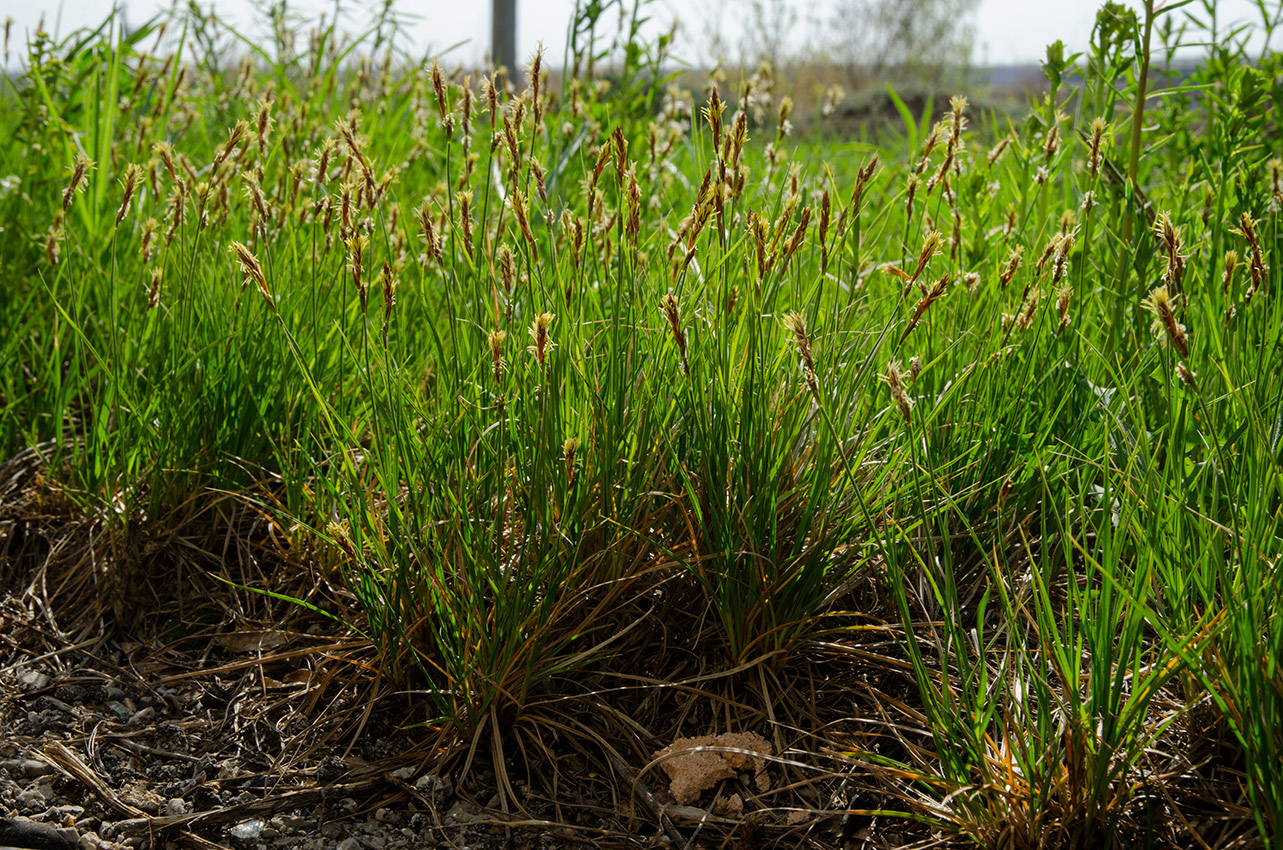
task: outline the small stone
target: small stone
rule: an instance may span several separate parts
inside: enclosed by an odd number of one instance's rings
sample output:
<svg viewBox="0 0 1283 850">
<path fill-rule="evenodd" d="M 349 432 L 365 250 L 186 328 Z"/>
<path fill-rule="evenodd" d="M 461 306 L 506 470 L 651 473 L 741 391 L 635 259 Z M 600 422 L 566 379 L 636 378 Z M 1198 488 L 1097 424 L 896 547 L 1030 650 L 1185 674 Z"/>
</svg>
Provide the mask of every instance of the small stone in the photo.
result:
<svg viewBox="0 0 1283 850">
<path fill-rule="evenodd" d="M 237 824 L 229 829 L 228 832 L 232 837 L 243 841 L 252 841 L 259 838 L 265 825 L 263 820 L 258 819 L 248 819 Z"/>
<path fill-rule="evenodd" d="M 394 824 L 399 821 L 399 813 L 394 810 L 384 807 L 377 810 L 375 814 L 375 820 L 381 823 Z"/>
<path fill-rule="evenodd" d="M 52 824 L 37 821 L 24 817 L 2 817 L 0 821 L 0 845 L 9 850 L 22 847 L 39 848 L 56 848 L 74 846 L 78 839 L 77 835 L 72 835 L 70 842 L 65 841 L 59 829 Z"/>
<path fill-rule="evenodd" d="M 128 722 L 132 725 L 140 725 L 146 723 L 156 716 L 155 708 L 149 706 L 138 711 L 131 716 Z"/>
<path fill-rule="evenodd" d="M 436 797 L 450 797 L 453 793 L 453 784 L 449 777 L 430 773 L 420 777 L 414 784 L 415 790 Z"/>
<path fill-rule="evenodd" d="M 376 833 L 368 837 L 365 841 L 372 850 L 384 850 L 386 843 L 386 839 L 380 834 Z"/>
<path fill-rule="evenodd" d="M 20 807 L 27 811 L 45 811 L 47 800 L 42 787 L 34 787 L 22 791 L 18 796 L 17 801 Z"/>
<path fill-rule="evenodd" d="M 350 836 L 338 843 L 335 850 L 361 850 L 361 843 L 357 838 Z"/>
<path fill-rule="evenodd" d="M 57 830 L 58 837 L 68 846 L 74 846 L 79 842 L 80 834 L 75 828 L 67 827 L 58 827 Z"/>
<path fill-rule="evenodd" d="M 414 767 L 403 767 L 392 771 L 391 775 L 395 778 L 405 781 L 409 781 L 417 771 Z"/>
<path fill-rule="evenodd" d="M 78 844 L 79 850 L 100 850 L 103 843 L 97 834 L 90 832 L 86 832 L 81 835 Z"/>
<path fill-rule="evenodd" d="M 316 778 L 321 782 L 332 782 L 336 780 L 348 770 L 346 763 L 342 760 L 334 756 L 327 756 L 317 765 L 316 772 Z"/>
<path fill-rule="evenodd" d="M 45 762 L 34 759 L 23 759 L 20 762 L 24 776 L 28 778 L 37 778 L 49 775 L 55 773 L 55 768 L 51 765 Z"/>
<path fill-rule="evenodd" d="M 187 802 L 181 798 L 172 798 L 167 801 L 165 810 L 167 815 L 172 816 L 182 816 L 187 814 L 189 810 Z"/>
<path fill-rule="evenodd" d="M 132 715 L 131 711 L 125 705 L 118 701 L 112 700 L 107 703 L 108 707 L 121 722 L 127 722 Z"/>
<path fill-rule="evenodd" d="M 444 820 L 447 825 L 457 825 L 484 822 L 490 817 L 476 807 L 469 804 L 462 800 L 458 800 L 446 814 Z"/>
<path fill-rule="evenodd" d="M 45 762 L 33 759 L 8 759 L 0 762 L 0 766 L 12 777 L 24 777 L 30 779 L 38 778 L 53 773 L 55 768 Z"/>
<path fill-rule="evenodd" d="M 51 681 L 49 676 L 36 670 L 23 669 L 18 672 L 18 679 L 24 689 L 33 690 L 38 690 L 48 686 Z"/>
</svg>

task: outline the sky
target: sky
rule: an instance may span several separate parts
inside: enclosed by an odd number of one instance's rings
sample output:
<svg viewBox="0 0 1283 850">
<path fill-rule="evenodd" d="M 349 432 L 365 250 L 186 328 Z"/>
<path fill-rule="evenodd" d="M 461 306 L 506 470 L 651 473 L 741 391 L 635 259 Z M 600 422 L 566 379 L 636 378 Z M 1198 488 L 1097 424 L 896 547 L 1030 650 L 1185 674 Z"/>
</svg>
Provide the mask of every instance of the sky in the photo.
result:
<svg viewBox="0 0 1283 850">
<path fill-rule="evenodd" d="M 981 0 L 973 22 L 975 34 L 972 62 L 978 65 L 1032 63 L 1043 58 L 1046 44 L 1061 38 L 1071 52 L 1086 49 L 1099 0 Z M 734 23 L 748 19 L 746 12 L 754 2 L 763 8 L 780 10 L 796 21 L 788 30 L 787 43 L 800 49 L 832 31 L 825 26 L 835 5 L 845 0 L 654 0 L 646 9 L 659 28 L 678 18 L 684 23 L 678 56 L 699 63 L 709 59 L 695 55 L 707 51 L 710 40 L 706 22 L 719 20 L 723 41 L 734 47 L 740 42 Z M 469 63 L 479 61 L 489 46 L 489 3 L 485 0 L 401 0 L 395 7 L 418 16 L 409 28 L 410 47 L 415 54 L 437 53 L 453 46 L 450 57 Z M 11 50 L 17 55 L 27 35 L 34 32 L 42 16 L 50 33 L 58 25 L 62 35 L 79 26 L 99 23 L 113 8 L 112 0 L 1 0 L 0 18 L 13 18 Z M 566 42 L 566 26 L 575 7 L 575 0 L 518 0 L 518 56 L 528 57 L 541 40 L 553 65 L 559 64 Z M 247 0 L 215 0 L 214 6 L 228 21 L 253 28 L 253 7 L 265 5 Z M 1218 15 L 1222 21 L 1260 21 L 1255 0 L 1220 0 Z M 157 10 L 169 7 L 171 0 L 113 0 L 124 8 L 129 21 L 137 24 Z M 342 2 L 348 27 L 355 32 L 369 17 L 365 10 L 382 4 Z M 290 0 L 290 8 L 305 13 L 333 12 L 336 0 Z M 1180 12 L 1201 11 L 1204 0 L 1197 0 Z M 1277 9 L 1283 0 L 1265 0 L 1267 8 Z M 1283 47 L 1283 37 L 1276 33 L 1274 48 Z M 200 0 L 202 8 L 209 9 L 211 0 Z M 1129 0 L 1129 5 L 1139 8 L 1139 0 Z"/>
</svg>

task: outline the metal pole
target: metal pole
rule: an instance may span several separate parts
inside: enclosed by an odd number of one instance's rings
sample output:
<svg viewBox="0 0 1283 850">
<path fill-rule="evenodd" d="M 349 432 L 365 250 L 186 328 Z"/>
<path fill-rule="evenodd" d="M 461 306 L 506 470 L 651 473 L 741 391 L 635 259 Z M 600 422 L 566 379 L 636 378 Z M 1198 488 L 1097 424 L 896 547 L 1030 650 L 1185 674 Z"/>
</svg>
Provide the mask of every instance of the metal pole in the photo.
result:
<svg viewBox="0 0 1283 850">
<path fill-rule="evenodd" d="M 502 65 L 507 68 L 509 78 L 516 87 L 520 88 L 521 71 L 517 63 L 516 50 L 516 0 L 492 0 L 492 33 L 491 58 L 496 66 Z"/>
</svg>

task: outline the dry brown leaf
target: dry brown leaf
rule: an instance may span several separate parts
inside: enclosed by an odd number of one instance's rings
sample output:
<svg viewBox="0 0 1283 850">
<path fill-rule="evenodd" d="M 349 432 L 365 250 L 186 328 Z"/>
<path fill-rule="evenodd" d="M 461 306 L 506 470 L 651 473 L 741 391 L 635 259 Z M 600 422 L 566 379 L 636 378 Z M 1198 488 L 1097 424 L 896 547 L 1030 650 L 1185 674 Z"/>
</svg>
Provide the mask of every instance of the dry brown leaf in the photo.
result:
<svg viewBox="0 0 1283 850">
<path fill-rule="evenodd" d="M 686 805 L 696 800 L 703 791 L 711 788 L 723 779 L 734 777 L 738 770 L 753 769 L 756 787 L 762 792 L 770 789 L 765 759 L 748 753 L 701 749 L 706 747 L 731 748 L 769 756 L 773 752 L 770 743 L 755 733 L 741 732 L 678 739 L 655 755 L 670 778 L 670 793 L 677 804 Z"/>
</svg>

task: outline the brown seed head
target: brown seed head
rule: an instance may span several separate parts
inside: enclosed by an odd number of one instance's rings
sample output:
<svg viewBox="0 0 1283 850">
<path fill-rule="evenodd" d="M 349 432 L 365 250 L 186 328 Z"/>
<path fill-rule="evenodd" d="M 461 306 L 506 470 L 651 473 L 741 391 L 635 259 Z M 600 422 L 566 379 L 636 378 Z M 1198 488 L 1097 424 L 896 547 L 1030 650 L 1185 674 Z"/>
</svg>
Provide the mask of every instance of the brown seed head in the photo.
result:
<svg viewBox="0 0 1283 850">
<path fill-rule="evenodd" d="M 1182 252 L 1183 244 L 1180 234 L 1167 213 L 1163 212 L 1158 215 L 1154 224 L 1154 231 L 1159 239 L 1167 258 L 1167 265 L 1164 275 L 1164 282 L 1178 293 L 1181 289 L 1181 285 L 1185 264 L 1185 258 Z"/>
<path fill-rule="evenodd" d="M 578 438 L 569 438 L 563 442 L 563 453 L 568 487 L 574 487 L 576 474 L 575 469 L 575 465 L 576 455 L 581 445 L 581 440 Z"/>
<path fill-rule="evenodd" d="M 337 147 L 338 142 L 332 137 L 327 137 L 322 143 L 317 152 L 316 159 L 316 170 L 315 179 L 318 184 L 324 184 L 328 179 L 328 169 L 334 149 Z"/>
<path fill-rule="evenodd" d="M 269 306 L 275 311 L 275 304 L 270 293 L 264 273 L 258 260 L 246 245 L 240 242 L 234 241 L 229 245 L 229 252 L 235 256 L 241 267 L 243 274 L 242 290 L 251 282 L 255 284 Z"/>
<path fill-rule="evenodd" d="M 497 71 L 485 81 L 484 87 L 484 94 L 486 98 L 490 116 L 490 122 L 492 131 L 496 126 L 499 108 L 498 103 L 498 90 L 496 85 Z"/>
<path fill-rule="evenodd" d="M 906 422 L 910 421 L 913 402 L 909 398 L 906 392 L 902 368 L 899 362 L 893 360 L 888 365 L 886 374 L 881 377 L 889 387 L 893 400 L 899 409 Z"/>
<path fill-rule="evenodd" d="M 1245 297 L 1245 304 L 1249 302 L 1265 281 L 1269 267 L 1263 261 L 1263 251 L 1256 230 L 1257 222 L 1244 210 L 1240 215 L 1240 226 L 1230 232 L 1243 237 L 1248 244 L 1248 265 L 1251 285 Z"/>
<path fill-rule="evenodd" d="M 385 310 L 385 322 L 389 321 L 392 310 L 395 305 L 395 295 L 397 288 L 397 281 L 393 273 L 392 267 L 388 261 L 383 261 L 380 272 L 380 282 Z"/>
<path fill-rule="evenodd" d="M 624 137 L 620 126 L 616 125 L 612 137 L 616 169 L 617 185 L 622 188 L 624 184 L 624 180 L 627 167 L 627 157 L 628 143 Z"/>
<path fill-rule="evenodd" d="M 363 263 L 364 253 L 368 245 L 368 236 L 362 233 L 356 233 L 346 240 L 346 246 L 348 250 L 348 265 L 355 285 L 359 294 L 362 313 L 366 311 L 368 304 L 368 288 L 363 275 Z"/>
<path fill-rule="evenodd" d="M 1014 136 L 1010 134 L 997 142 L 987 155 L 986 160 L 987 164 L 990 168 L 1003 157 L 1014 140 Z"/>
<path fill-rule="evenodd" d="M 141 168 L 136 164 L 130 163 L 127 167 L 122 180 L 123 191 L 122 200 L 113 224 L 117 227 L 128 212 L 131 202 L 136 190 L 142 179 L 143 174 Z"/>
<path fill-rule="evenodd" d="M 425 201 L 416 211 L 420 226 L 421 236 L 425 240 L 427 254 L 439 263 L 442 258 L 442 247 L 432 214 L 430 202 Z"/>
<path fill-rule="evenodd" d="M 258 109 L 255 119 L 256 138 L 260 156 L 264 154 L 266 147 L 268 134 L 272 126 L 271 110 L 272 104 L 269 98 L 265 98 L 259 100 L 257 105 Z"/>
<path fill-rule="evenodd" d="M 679 350 L 683 373 L 689 378 L 689 367 L 686 337 L 681 324 L 679 305 L 674 293 L 670 292 L 662 296 L 660 304 L 661 311 L 669 324 L 670 332 Z"/>
<path fill-rule="evenodd" d="M 85 185 L 85 179 L 89 171 L 96 166 L 84 153 L 78 152 L 72 168 L 72 172 L 69 182 L 62 195 L 62 208 L 64 212 L 69 209 L 76 193 L 83 190 Z"/>
<path fill-rule="evenodd" d="M 1192 391 L 1197 394 L 1199 391 L 1196 380 L 1196 376 L 1192 370 L 1188 368 L 1184 362 L 1179 362 L 1176 367 L 1176 372 L 1180 380 Z"/>
<path fill-rule="evenodd" d="M 1237 251 L 1233 250 L 1227 250 L 1224 256 L 1224 269 L 1222 279 L 1223 292 L 1228 293 L 1239 259 Z"/>
<path fill-rule="evenodd" d="M 879 157 L 875 152 L 857 174 L 857 179 L 852 193 L 851 204 L 852 215 L 859 215 L 862 199 L 866 189 L 879 163 Z"/>
<path fill-rule="evenodd" d="M 1094 180 L 1098 177 L 1103 158 L 1103 151 L 1108 141 L 1107 134 L 1107 125 L 1103 118 L 1098 117 L 1092 120 L 1088 162 L 1090 178 Z"/>
<path fill-rule="evenodd" d="M 532 92 L 532 105 L 535 124 L 538 125 L 542 117 L 542 104 L 540 96 L 540 83 L 543 48 L 541 41 L 527 70 Z"/>
<path fill-rule="evenodd" d="M 1068 260 L 1076 240 L 1076 230 L 1070 230 L 1061 233 L 1059 240 L 1055 247 L 1052 280 L 1053 284 L 1058 282 L 1066 276 L 1068 268 Z"/>
<path fill-rule="evenodd" d="M 503 354 L 503 346 L 507 336 L 506 331 L 496 329 L 489 332 L 487 340 L 492 360 L 492 370 L 496 383 L 501 383 L 505 366 Z"/>
<path fill-rule="evenodd" d="M 157 154 L 173 182 L 177 183 L 181 180 L 177 175 L 173 155 L 172 145 L 166 141 L 156 142 L 152 150 Z"/>
<path fill-rule="evenodd" d="M 782 319 L 783 325 L 788 333 L 792 336 L 800 358 L 804 380 L 813 395 L 818 396 L 818 382 L 815 371 L 811 345 L 808 333 L 805 316 L 799 312 L 785 313 Z"/>
<path fill-rule="evenodd" d="M 792 129 L 792 125 L 789 119 L 793 106 L 793 102 L 791 97 L 786 95 L 780 101 L 778 113 L 777 136 L 776 140 L 777 144 L 781 141 L 783 137 L 790 135 Z"/>
<path fill-rule="evenodd" d="M 942 242 L 942 234 L 936 230 L 930 230 L 926 236 L 919 254 L 916 267 L 909 280 L 910 285 L 916 282 L 925 269 L 932 258 L 939 252 Z"/>
<path fill-rule="evenodd" d="M 625 233 L 635 244 L 639 235 L 640 225 L 641 195 L 634 168 L 630 166 L 628 173 L 627 206 L 627 218 L 625 226 Z"/>
<path fill-rule="evenodd" d="M 439 112 L 441 119 L 444 120 L 448 111 L 448 105 L 443 73 L 438 60 L 434 60 L 430 70 L 431 83 L 435 94 Z"/>
<path fill-rule="evenodd" d="M 1188 358 L 1188 343 L 1185 327 L 1176 320 L 1167 286 L 1159 286 L 1152 290 L 1147 298 L 1141 304 L 1154 315 L 1153 331 L 1161 336 L 1165 333 L 1182 359 Z"/>
<path fill-rule="evenodd" d="M 1068 325 L 1070 321 L 1069 312 L 1069 308 L 1073 293 L 1073 288 L 1071 284 L 1067 282 L 1057 290 L 1057 295 L 1056 308 L 1059 321 L 1058 329 L 1058 333 L 1064 330 Z"/>
<path fill-rule="evenodd" d="M 550 327 L 556 316 L 548 311 L 537 314 L 532 323 L 529 331 L 534 343 L 527 349 L 535 358 L 537 363 L 541 370 L 545 368 L 547 355 L 555 345 L 550 339 Z"/>
<path fill-rule="evenodd" d="M 530 249 L 532 257 L 537 253 L 537 244 L 530 225 L 528 215 L 528 202 L 524 195 L 518 190 L 514 190 L 509 196 L 508 201 L 516 219 L 519 227 Z"/>
<path fill-rule="evenodd" d="M 716 86 L 713 85 L 708 104 L 704 110 L 704 114 L 709 124 L 715 152 L 720 150 L 722 141 L 722 118 L 726 105 L 720 98 Z"/>
<path fill-rule="evenodd" d="M 907 325 L 900 339 L 901 344 L 919 323 L 932 304 L 944 295 L 952 278 L 952 273 L 946 273 L 923 292 Z"/>
<path fill-rule="evenodd" d="M 212 171 L 216 172 L 222 164 L 238 147 L 244 140 L 249 131 L 249 123 L 241 119 L 234 126 L 229 134 L 229 138 L 219 150 L 214 158 Z"/>
<path fill-rule="evenodd" d="M 148 303 L 146 309 L 150 310 L 155 308 L 159 305 L 160 297 L 161 283 L 163 275 L 163 269 L 159 268 L 152 268 L 150 275 L 150 283 L 147 292 Z"/>
<path fill-rule="evenodd" d="M 359 110 L 354 110 L 343 119 L 338 119 L 335 123 L 336 128 L 343 139 L 347 155 L 357 160 L 363 168 L 369 168 L 363 152 L 363 141 L 359 133 L 360 115 Z"/>
</svg>

